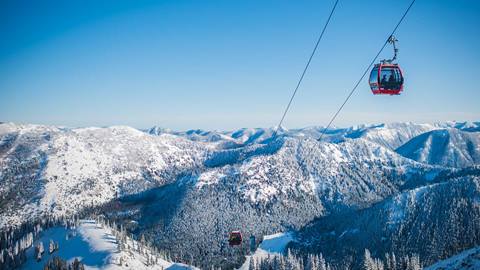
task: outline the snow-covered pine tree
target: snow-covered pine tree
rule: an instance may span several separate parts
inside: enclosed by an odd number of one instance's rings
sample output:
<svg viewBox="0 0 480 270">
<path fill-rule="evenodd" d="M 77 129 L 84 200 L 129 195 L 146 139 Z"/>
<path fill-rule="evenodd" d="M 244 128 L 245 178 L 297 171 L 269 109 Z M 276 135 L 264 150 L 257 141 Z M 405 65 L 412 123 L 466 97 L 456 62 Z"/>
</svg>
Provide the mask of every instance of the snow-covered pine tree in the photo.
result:
<svg viewBox="0 0 480 270">
<path fill-rule="evenodd" d="M 415 254 L 410 257 L 408 265 L 408 269 L 406 270 L 418 270 L 422 269 L 421 263 L 418 255 Z"/>
<path fill-rule="evenodd" d="M 37 245 L 35 248 L 35 257 L 37 261 L 37 262 L 41 261 L 42 257 L 42 253 L 41 253 L 39 248 Z"/>
<path fill-rule="evenodd" d="M 369 250 L 367 249 L 366 248 L 364 252 L 364 256 L 363 269 L 366 270 L 376 270 L 375 267 L 375 262 L 371 256 L 371 254 Z"/>
<path fill-rule="evenodd" d="M 43 256 L 44 250 L 45 252 L 44 246 L 42 241 L 40 241 L 38 245 L 39 251 Z"/>
<path fill-rule="evenodd" d="M 386 253 L 385 256 L 385 261 L 386 261 L 385 265 L 385 269 L 388 270 L 397 270 L 397 263 L 395 254 L 393 252 L 391 253 Z"/>
<path fill-rule="evenodd" d="M 310 253 L 307 257 L 306 263 L 305 270 L 317 270 L 318 266 L 317 267 L 317 262 L 315 260 L 315 255 L 311 254 Z"/>
<path fill-rule="evenodd" d="M 51 239 L 50 238 L 49 245 L 49 254 L 52 254 L 55 250 L 55 244 L 53 240 Z"/>
<path fill-rule="evenodd" d="M 298 267 L 299 267 L 299 263 L 297 259 L 293 253 L 289 248 L 287 251 L 287 256 L 286 261 L 288 270 L 289 269 L 294 269 Z"/>
<path fill-rule="evenodd" d="M 374 269 L 377 270 L 384 270 L 384 264 L 382 260 L 377 258 L 378 259 L 374 259 Z"/>
<path fill-rule="evenodd" d="M 328 264 L 326 262 L 325 258 L 324 258 L 322 253 L 319 253 L 321 254 L 315 256 L 315 260 L 317 261 L 316 265 L 317 264 L 319 270 L 327 270 L 327 269 Z"/>
</svg>

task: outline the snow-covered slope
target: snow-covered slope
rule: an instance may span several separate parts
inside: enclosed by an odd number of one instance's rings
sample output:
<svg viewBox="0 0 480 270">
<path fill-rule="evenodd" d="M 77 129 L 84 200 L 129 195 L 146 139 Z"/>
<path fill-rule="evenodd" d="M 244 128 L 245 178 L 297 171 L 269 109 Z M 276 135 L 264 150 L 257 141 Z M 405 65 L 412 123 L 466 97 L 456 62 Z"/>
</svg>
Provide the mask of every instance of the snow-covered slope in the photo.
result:
<svg viewBox="0 0 480 270">
<path fill-rule="evenodd" d="M 412 139 L 397 149 L 396 152 L 408 158 L 421 162 L 431 164 L 460 168 L 480 164 L 480 132 L 465 132 L 454 128 L 436 130 L 424 133 Z"/>
<path fill-rule="evenodd" d="M 189 171 L 201 164 L 205 151 L 203 145 L 172 135 L 153 136 L 129 127 L 90 128 L 71 129 L 31 125 L 2 124 L 0 128 L 0 228 L 6 225 L 18 224 L 41 214 L 68 215 L 87 206 L 98 205 L 123 194 L 130 194 L 175 181 L 177 176 L 185 171 Z"/>
<path fill-rule="evenodd" d="M 333 215 L 319 219 L 302 229 L 298 236 L 298 240 L 293 246 L 303 252 L 322 252 L 330 261 L 345 262 L 348 258 L 353 262 L 362 258 L 352 258 L 352 250 L 360 251 L 356 256 L 363 256 L 361 251 L 368 249 L 377 257 L 381 257 L 388 252 L 395 252 L 397 257 L 414 254 L 419 254 L 423 263 L 432 264 L 445 256 L 452 255 L 466 248 L 470 248 L 479 244 L 478 232 L 480 231 L 480 176 L 465 176 L 451 179 L 447 178 L 443 182 L 424 186 L 400 193 L 368 208 L 339 215 Z"/>
<path fill-rule="evenodd" d="M 269 256 L 283 255 L 286 251 L 286 247 L 293 239 L 292 233 L 275 233 L 277 234 L 268 235 L 264 236 L 263 240 L 259 246 L 253 254 L 246 256 L 246 260 L 244 264 L 238 270 L 249 270 L 250 261 L 253 260 L 265 259 Z"/>
<path fill-rule="evenodd" d="M 438 262 L 432 265 L 425 268 L 425 270 L 473 270 L 480 269 L 480 247 L 474 247 L 476 248 L 469 249 L 449 258 Z"/>
<path fill-rule="evenodd" d="M 159 258 L 154 260 L 147 261 L 147 254 L 152 255 L 149 250 L 143 252 L 142 254 L 133 249 L 125 250 L 121 250 L 116 239 L 112 234 L 111 230 L 104 228 L 93 220 L 81 220 L 77 228 L 69 229 L 65 227 L 54 227 L 42 232 L 40 238 L 35 241 L 33 246 L 26 251 L 27 259 L 26 263 L 22 265 L 21 269 L 28 270 L 42 270 L 44 265 L 47 261 L 55 256 L 59 257 L 70 262 L 76 258 L 84 265 L 86 269 L 96 269 L 113 270 L 130 269 L 134 270 L 151 269 L 157 270 L 164 269 L 193 269 L 195 268 L 181 264 L 169 262 Z M 41 241 L 45 249 L 41 261 L 37 261 L 34 252 L 34 247 Z M 51 254 L 49 252 L 48 247 L 51 240 L 59 244 L 59 249 Z M 132 240 L 128 240 L 126 245 L 138 245 Z"/>
</svg>

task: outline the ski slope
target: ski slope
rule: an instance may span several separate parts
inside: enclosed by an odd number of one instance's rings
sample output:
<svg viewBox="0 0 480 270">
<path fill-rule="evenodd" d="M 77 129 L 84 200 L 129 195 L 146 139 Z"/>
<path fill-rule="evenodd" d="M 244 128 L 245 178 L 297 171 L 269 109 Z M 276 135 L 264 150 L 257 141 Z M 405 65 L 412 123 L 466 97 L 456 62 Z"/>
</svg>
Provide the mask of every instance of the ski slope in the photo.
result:
<svg viewBox="0 0 480 270">
<path fill-rule="evenodd" d="M 147 266 L 147 260 L 144 255 L 132 250 L 126 251 L 119 251 L 118 244 L 115 238 L 109 229 L 103 228 L 93 220 L 81 220 L 79 226 L 75 229 L 67 229 L 63 227 L 54 227 L 42 232 L 41 238 L 36 240 L 33 246 L 27 250 L 27 262 L 22 265 L 21 269 L 26 270 L 42 270 L 46 262 L 51 258 L 56 256 L 64 259 L 71 263 L 76 257 L 85 265 L 85 269 L 119 270 L 123 269 L 195 269 L 186 265 L 174 263 L 159 259 L 157 264 Z M 40 262 L 37 262 L 34 256 L 34 248 L 40 240 L 43 242 L 45 251 Z M 48 249 L 49 240 L 52 240 L 59 243 L 59 250 L 49 254 Z M 122 257 L 122 265 L 119 264 Z M 69 237 L 67 241 L 67 233 Z"/>
<path fill-rule="evenodd" d="M 289 242 L 293 241 L 293 237 L 291 233 L 287 232 L 288 233 L 278 233 L 270 235 L 264 236 L 264 239 L 257 249 L 253 255 L 246 256 L 246 260 L 244 264 L 238 270 L 248 270 L 249 268 L 250 261 L 252 258 L 256 259 L 260 259 L 267 258 L 269 255 L 272 256 L 283 254 Z"/>
</svg>

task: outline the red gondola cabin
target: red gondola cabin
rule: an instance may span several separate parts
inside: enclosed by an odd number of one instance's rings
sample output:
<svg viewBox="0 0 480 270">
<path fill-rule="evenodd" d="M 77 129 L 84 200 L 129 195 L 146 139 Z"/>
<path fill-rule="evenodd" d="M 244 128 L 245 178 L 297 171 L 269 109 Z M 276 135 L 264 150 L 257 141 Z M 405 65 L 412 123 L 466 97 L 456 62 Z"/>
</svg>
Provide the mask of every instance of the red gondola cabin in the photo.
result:
<svg viewBox="0 0 480 270">
<path fill-rule="evenodd" d="M 228 241 L 230 246 L 236 246 L 241 244 L 242 242 L 242 235 L 240 231 L 232 231 L 230 234 L 229 239 Z"/>
<path fill-rule="evenodd" d="M 371 90 L 375 95 L 381 94 L 394 95 L 399 95 L 403 90 L 403 84 L 404 80 L 402 72 L 398 64 L 386 63 L 381 63 L 375 65 L 371 72 L 369 82 Z"/>
</svg>

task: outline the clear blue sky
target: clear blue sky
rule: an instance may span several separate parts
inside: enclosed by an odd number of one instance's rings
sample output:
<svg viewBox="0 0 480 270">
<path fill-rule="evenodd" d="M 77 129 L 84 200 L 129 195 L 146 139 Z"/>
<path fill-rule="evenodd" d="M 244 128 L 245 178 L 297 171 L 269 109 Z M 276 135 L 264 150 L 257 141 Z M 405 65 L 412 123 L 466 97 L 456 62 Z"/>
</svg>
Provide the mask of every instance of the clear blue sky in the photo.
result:
<svg viewBox="0 0 480 270">
<path fill-rule="evenodd" d="M 334 1 L 226 1 L 122 1 L 28 1 L 0 0 L 0 121 L 76 126 L 128 125 L 140 128 L 158 125 L 179 130 L 197 128 L 226 130 L 244 127 L 266 127 L 276 125 L 287 102 L 332 6 Z M 354 124 L 404 121 L 425 122 L 455 120 L 480 120 L 480 0 L 418 0 L 397 33 L 399 41 L 399 61 L 406 75 L 405 92 L 400 96 L 372 96 L 366 78 L 334 124 L 341 126 Z M 410 0 L 389 1 L 373 0 L 340 0 L 339 5 L 284 124 L 288 128 L 325 124 L 344 99 L 400 17 Z M 381 58 L 391 57 L 391 49 L 387 48 Z"/>
</svg>

